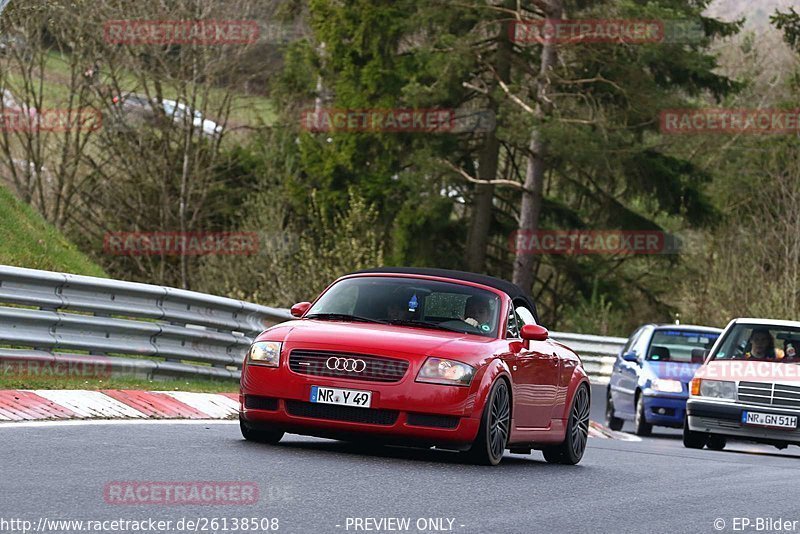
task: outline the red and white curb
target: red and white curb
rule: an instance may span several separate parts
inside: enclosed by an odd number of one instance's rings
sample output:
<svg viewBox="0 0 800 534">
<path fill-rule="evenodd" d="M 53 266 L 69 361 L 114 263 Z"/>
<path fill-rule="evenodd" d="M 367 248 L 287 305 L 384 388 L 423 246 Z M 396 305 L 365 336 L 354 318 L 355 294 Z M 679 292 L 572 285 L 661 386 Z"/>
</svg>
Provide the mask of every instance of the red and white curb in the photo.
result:
<svg viewBox="0 0 800 534">
<path fill-rule="evenodd" d="M 170 391 L 106 390 L 97 391 L 79 390 L 0 390 L 0 422 L 83 419 L 232 419 L 238 414 L 239 404 L 237 393 L 226 393 L 218 394 Z"/>
<path fill-rule="evenodd" d="M 57 420 L 128 419 L 150 420 L 155 419 L 218 419 L 222 420 L 235 418 L 239 413 L 238 393 L 225 393 L 219 394 L 173 391 L 105 390 L 96 391 L 84 390 L 0 390 L 0 422 L 39 421 Z M 590 421 L 589 436 L 594 438 L 630 441 L 642 441 L 637 437 L 626 433 L 613 431 L 601 424 Z"/>
</svg>

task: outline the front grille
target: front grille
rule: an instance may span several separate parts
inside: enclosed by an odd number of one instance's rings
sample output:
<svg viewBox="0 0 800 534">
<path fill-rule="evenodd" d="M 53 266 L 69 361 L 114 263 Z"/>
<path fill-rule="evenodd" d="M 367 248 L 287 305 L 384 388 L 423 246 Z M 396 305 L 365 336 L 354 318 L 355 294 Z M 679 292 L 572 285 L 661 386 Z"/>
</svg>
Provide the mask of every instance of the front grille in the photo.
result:
<svg viewBox="0 0 800 534">
<path fill-rule="evenodd" d="M 389 383 L 401 381 L 409 366 L 409 361 L 373 356 L 325 351 L 300 350 L 296 349 L 291 351 L 289 359 L 290 370 L 300 374 L 328 377 L 337 377 L 358 380 Z"/>
<path fill-rule="evenodd" d="M 697 420 L 698 424 L 703 427 L 709 429 L 714 429 L 723 431 L 728 430 L 737 430 L 741 428 L 741 424 L 738 422 L 729 421 L 713 418 L 699 417 Z"/>
<path fill-rule="evenodd" d="M 395 424 L 400 413 L 392 410 L 385 410 L 332 405 L 291 400 L 285 400 L 286 412 L 294 416 L 311 418 L 370 424 L 388 426 Z"/>
<path fill-rule="evenodd" d="M 407 423 L 412 426 L 430 427 L 434 428 L 453 429 L 457 427 L 459 423 L 459 417 L 453 416 L 435 415 L 429 414 L 409 413 L 407 419 Z"/>
<path fill-rule="evenodd" d="M 754 404 L 758 404 L 777 407 L 800 408 L 800 387 L 778 384 L 754 382 L 740 382 L 738 388 L 738 397 L 740 401 Z"/>
<path fill-rule="evenodd" d="M 244 403 L 246 409 L 255 409 L 273 411 L 278 410 L 278 400 L 275 398 L 266 397 L 251 395 L 245 395 Z"/>
</svg>

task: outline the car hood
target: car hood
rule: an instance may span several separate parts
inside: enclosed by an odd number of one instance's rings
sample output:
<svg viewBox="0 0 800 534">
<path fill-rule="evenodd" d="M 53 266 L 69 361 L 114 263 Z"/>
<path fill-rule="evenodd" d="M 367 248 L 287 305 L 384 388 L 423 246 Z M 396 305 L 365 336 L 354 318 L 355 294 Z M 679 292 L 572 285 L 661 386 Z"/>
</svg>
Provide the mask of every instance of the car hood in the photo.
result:
<svg viewBox="0 0 800 534">
<path fill-rule="evenodd" d="M 689 382 L 695 375 L 701 364 L 690 363 L 686 362 L 659 362 L 647 361 L 650 372 L 654 378 L 663 379 L 668 379 L 677 380 L 684 383 Z"/>
<path fill-rule="evenodd" d="M 717 380 L 775 383 L 797 387 L 800 387 L 800 365 L 793 363 L 786 363 L 763 361 L 730 360 L 726 361 L 712 361 L 702 367 L 697 373 L 698 377 L 710 380 Z"/>
<path fill-rule="evenodd" d="M 432 355 L 460 359 L 487 356 L 486 352 L 491 350 L 492 338 L 468 334 L 438 330 L 388 325 L 311 320 L 296 320 L 276 326 L 261 334 L 258 339 L 278 341 L 282 340 L 289 348 L 301 347 L 321 350 L 326 348 L 357 353 L 383 355 L 425 356 Z"/>
</svg>

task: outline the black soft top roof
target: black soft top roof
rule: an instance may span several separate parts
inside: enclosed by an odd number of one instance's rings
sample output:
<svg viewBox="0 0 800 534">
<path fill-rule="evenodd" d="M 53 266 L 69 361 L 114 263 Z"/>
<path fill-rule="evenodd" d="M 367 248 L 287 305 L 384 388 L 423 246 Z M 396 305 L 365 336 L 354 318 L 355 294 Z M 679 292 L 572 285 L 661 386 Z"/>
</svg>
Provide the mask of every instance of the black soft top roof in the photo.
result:
<svg viewBox="0 0 800 534">
<path fill-rule="evenodd" d="M 532 298 L 528 295 L 518 286 L 508 281 L 491 276 L 462 271 L 434 268 L 392 267 L 381 267 L 357 271 L 350 274 L 376 274 L 380 273 L 393 274 L 407 274 L 440 277 L 466 281 L 480 284 L 497 289 L 505 293 L 514 301 L 522 303 L 532 312 L 538 325 L 539 322 L 538 312 Z"/>
</svg>

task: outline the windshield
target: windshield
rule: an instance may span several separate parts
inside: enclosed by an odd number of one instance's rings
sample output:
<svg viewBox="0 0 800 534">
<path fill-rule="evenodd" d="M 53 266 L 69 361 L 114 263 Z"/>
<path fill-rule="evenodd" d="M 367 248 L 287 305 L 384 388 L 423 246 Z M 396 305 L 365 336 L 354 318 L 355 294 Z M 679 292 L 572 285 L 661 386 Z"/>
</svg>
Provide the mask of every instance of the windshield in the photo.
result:
<svg viewBox="0 0 800 534">
<path fill-rule="evenodd" d="M 791 363 L 798 363 L 797 349 L 800 344 L 800 328 L 783 327 L 770 325 L 760 325 L 736 324 L 726 335 L 723 342 L 718 351 L 712 356 L 712 360 L 734 360 L 771 361 Z"/>
<path fill-rule="evenodd" d="M 500 299 L 495 293 L 460 284 L 412 278 L 388 277 L 370 277 L 347 278 L 333 285 L 310 309 L 305 317 L 333 320 L 358 320 L 368 322 L 379 322 L 403 326 L 440 329 L 479 335 L 487 337 L 497 337 L 499 322 Z"/>
<path fill-rule="evenodd" d="M 710 349 L 719 336 L 719 333 L 711 331 L 697 331 L 674 329 L 667 330 L 655 330 L 647 354 L 647 360 L 656 361 L 667 361 L 688 363 L 692 361 L 692 349 Z"/>
</svg>

